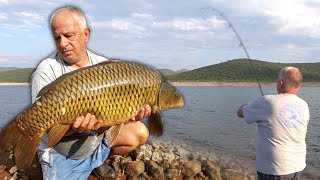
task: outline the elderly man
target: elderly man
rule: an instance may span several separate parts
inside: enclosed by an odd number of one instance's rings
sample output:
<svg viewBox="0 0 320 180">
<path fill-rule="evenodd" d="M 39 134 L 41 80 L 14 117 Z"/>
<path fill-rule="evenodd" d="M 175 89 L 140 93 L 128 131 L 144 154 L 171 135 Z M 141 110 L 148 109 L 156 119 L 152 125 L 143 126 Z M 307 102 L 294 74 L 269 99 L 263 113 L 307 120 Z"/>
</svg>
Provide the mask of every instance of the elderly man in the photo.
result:
<svg viewBox="0 0 320 180">
<path fill-rule="evenodd" d="M 241 105 L 237 113 L 237 115 L 245 120 L 249 124 L 256 122 L 258 125 L 258 132 L 256 142 L 256 165 L 258 177 L 259 180 L 286 179 L 299 179 L 302 171 L 306 166 L 306 144 L 305 139 L 310 116 L 307 103 L 296 95 L 301 84 L 302 76 L 300 70 L 294 67 L 285 67 L 280 72 L 278 78 L 277 87 L 278 95 L 268 95 L 258 98 L 247 104 Z"/>
<path fill-rule="evenodd" d="M 132 118 L 130 122 L 124 125 L 118 137 L 112 143 L 112 148 L 104 138 L 104 133 L 107 129 L 101 128 L 102 122 L 96 120 L 94 114 L 88 114 L 77 118 L 63 138 L 52 148 L 48 148 L 48 142 L 47 135 L 43 136 L 38 149 L 38 154 L 43 173 L 43 179 L 87 179 L 93 169 L 101 165 L 109 155 L 118 154 L 124 154 L 130 152 L 138 146 L 145 143 L 149 136 L 149 132 L 145 125 L 138 120 L 148 116 L 151 112 L 150 106 L 146 106 L 139 111 L 136 116 Z M 90 36 L 90 28 L 88 28 L 85 17 L 82 11 L 75 7 L 68 6 L 60 8 L 53 13 L 50 20 L 51 29 L 57 50 L 49 57 L 41 62 L 32 76 L 31 82 L 32 90 L 32 101 L 34 102 L 39 91 L 45 86 L 59 77 L 64 74 L 80 68 L 93 65 L 106 60 L 106 58 L 97 55 L 85 48 Z"/>
</svg>

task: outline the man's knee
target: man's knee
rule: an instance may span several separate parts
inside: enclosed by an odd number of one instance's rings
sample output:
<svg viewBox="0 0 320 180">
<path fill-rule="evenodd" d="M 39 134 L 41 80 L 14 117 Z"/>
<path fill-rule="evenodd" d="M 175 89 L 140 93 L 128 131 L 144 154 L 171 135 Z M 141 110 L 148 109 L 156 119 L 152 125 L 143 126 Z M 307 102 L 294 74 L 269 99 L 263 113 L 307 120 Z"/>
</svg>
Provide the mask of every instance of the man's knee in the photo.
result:
<svg viewBox="0 0 320 180">
<path fill-rule="evenodd" d="M 147 127 L 142 123 L 141 122 L 137 125 L 139 126 L 137 129 L 136 135 L 137 139 L 137 144 L 138 142 L 137 146 L 141 145 L 146 143 L 149 137 L 149 131 Z"/>
</svg>

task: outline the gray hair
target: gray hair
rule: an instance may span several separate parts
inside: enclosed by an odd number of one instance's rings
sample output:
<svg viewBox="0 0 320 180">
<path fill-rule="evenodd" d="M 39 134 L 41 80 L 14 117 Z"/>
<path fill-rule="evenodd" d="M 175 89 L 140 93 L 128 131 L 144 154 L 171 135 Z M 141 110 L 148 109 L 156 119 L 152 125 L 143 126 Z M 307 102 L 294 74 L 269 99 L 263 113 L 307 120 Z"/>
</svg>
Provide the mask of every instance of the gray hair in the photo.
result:
<svg viewBox="0 0 320 180">
<path fill-rule="evenodd" d="M 60 8 L 54 11 L 51 16 L 50 19 L 50 26 L 52 26 L 52 22 L 56 15 L 61 12 L 66 11 L 72 12 L 72 13 L 76 15 L 79 20 L 79 24 L 81 29 L 83 29 L 87 28 L 87 24 L 85 15 L 81 9 L 77 7 L 73 6 L 67 6 Z"/>
<path fill-rule="evenodd" d="M 303 78 L 302 74 L 298 68 L 292 67 L 285 67 L 281 69 L 278 76 L 278 80 L 283 80 L 285 88 L 287 88 L 285 89 L 293 87 L 295 88 L 299 88 L 300 84 L 301 86 L 302 78 Z"/>
</svg>

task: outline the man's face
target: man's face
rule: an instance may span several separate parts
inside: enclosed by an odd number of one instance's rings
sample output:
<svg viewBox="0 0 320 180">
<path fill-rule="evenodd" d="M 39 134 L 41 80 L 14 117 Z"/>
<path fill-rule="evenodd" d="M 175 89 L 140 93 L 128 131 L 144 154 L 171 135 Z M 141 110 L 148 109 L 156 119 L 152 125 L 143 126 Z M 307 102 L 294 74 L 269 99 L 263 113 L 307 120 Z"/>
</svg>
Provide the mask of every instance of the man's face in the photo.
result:
<svg viewBox="0 0 320 180">
<path fill-rule="evenodd" d="M 64 60 L 71 65 L 79 62 L 83 60 L 86 55 L 86 43 L 88 42 L 90 31 L 88 28 L 84 29 L 81 28 L 77 16 L 69 12 L 61 12 L 56 15 L 51 24 L 52 32 L 55 42 L 57 49 Z"/>
</svg>

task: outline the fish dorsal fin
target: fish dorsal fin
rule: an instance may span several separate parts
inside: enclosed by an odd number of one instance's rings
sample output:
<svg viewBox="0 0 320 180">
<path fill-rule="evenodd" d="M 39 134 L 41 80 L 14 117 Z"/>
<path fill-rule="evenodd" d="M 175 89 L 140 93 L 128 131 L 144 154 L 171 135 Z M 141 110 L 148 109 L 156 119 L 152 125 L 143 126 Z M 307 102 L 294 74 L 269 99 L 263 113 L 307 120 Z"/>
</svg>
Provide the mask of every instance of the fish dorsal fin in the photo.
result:
<svg viewBox="0 0 320 180">
<path fill-rule="evenodd" d="M 38 94 L 37 97 L 38 98 L 42 96 L 48 92 L 50 89 L 51 91 L 51 87 L 55 86 L 56 82 L 57 81 L 54 81 L 50 83 L 41 89 Z"/>
<path fill-rule="evenodd" d="M 114 126 L 111 127 L 107 130 L 106 135 L 105 137 L 108 143 L 108 146 L 111 148 L 113 146 L 114 140 L 118 137 L 120 133 L 122 128 L 123 128 L 124 123 L 122 123 L 122 124 Z"/>
<path fill-rule="evenodd" d="M 64 79 L 72 74 L 77 72 L 77 70 L 74 70 L 74 71 L 64 74 L 63 74 L 55 80 L 43 87 L 39 92 L 37 96 L 37 98 L 42 96 L 46 94 L 49 91 L 55 89 L 53 88 L 57 86 L 56 85 L 62 81 L 64 80 L 62 79 Z"/>
<path fill-rule="evenodd" d="M 114 60 L 110 59 L 112 60 L 107 60 L 97 63 L 100 64 L 106 65 L 109 64 L 118 63 L 122 61 L 116 60 Z"/>
<path fill-rule="evenodd" d="M 70 127 L 70 125 L 67 125 L 59 124 L 55 126 L 49 130 L 48 135 L 48 147 L 50 148 L 54 146 L 54 145 L 58 143 L 58 142 L 65 134 L 69 129 Z"/>
</svg>

